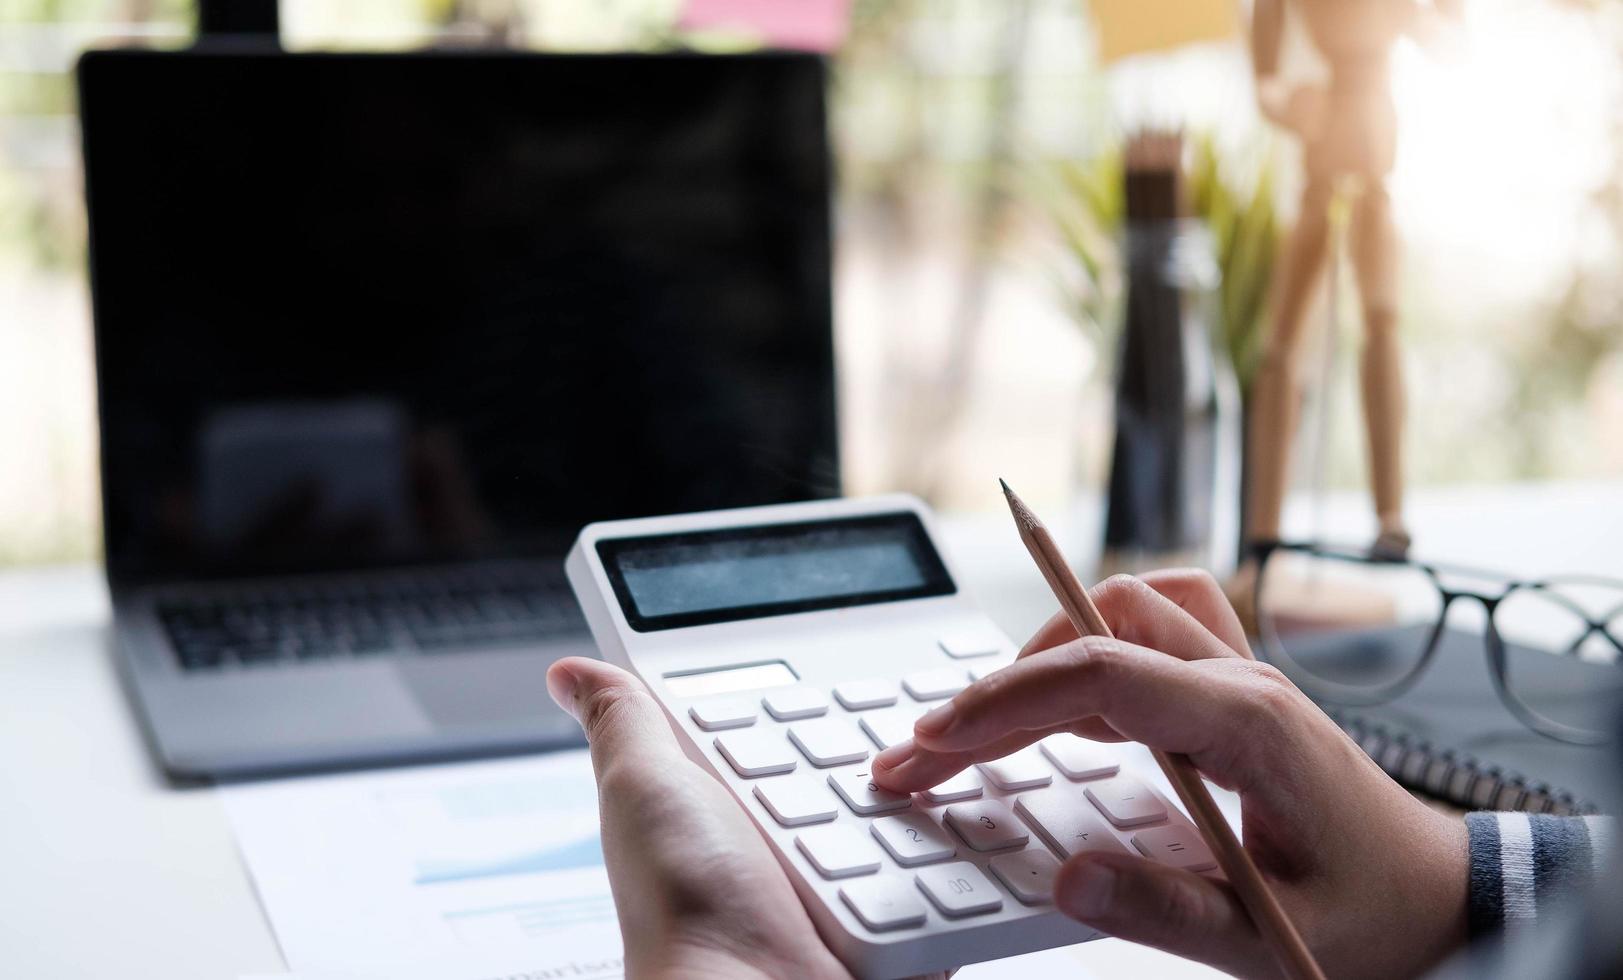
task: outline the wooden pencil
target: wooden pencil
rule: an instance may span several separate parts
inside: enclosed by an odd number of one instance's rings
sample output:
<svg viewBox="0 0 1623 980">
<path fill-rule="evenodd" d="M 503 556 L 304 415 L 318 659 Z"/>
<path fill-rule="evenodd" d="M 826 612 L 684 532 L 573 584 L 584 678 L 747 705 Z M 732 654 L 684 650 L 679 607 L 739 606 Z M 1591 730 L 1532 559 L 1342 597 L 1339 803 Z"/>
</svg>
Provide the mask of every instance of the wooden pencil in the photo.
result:
<svg viewBox="0 0 1623 980">
<path fill-rule="evenodd" d="M 1154 757 L 1211 848 L 1219 864 L 1286 976 L 1303 980 L 1324 980 L 1324 975 L 1306 945 L 1221 812 L 1191 761 L 1186 756 L 1153 750 Z M 1114 636 L 1111 630 L 1044 525 L 1004 481 L 1000 481 L 1021 538 L 1079 635 Z"/>
</svg>

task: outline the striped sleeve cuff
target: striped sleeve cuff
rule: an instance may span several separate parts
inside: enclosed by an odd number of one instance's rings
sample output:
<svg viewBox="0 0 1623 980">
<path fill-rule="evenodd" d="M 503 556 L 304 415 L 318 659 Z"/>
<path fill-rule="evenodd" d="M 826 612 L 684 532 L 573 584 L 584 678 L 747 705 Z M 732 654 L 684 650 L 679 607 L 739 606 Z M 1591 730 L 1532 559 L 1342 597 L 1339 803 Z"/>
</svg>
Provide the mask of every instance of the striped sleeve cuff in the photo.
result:
<svg viewBox="0 0 1623 980">
<path fill-rule="evenodd" d="M 1562 817 L 1506 812 L 1481 812 L 1466 815 L 1469 838 L 1469 930 L 1473 937 L 1530 922 L 1574 892 L 1582 892 L 1596 879 L 1607 859 L 1613 830 L 1609 817 Z"/>
</svg>

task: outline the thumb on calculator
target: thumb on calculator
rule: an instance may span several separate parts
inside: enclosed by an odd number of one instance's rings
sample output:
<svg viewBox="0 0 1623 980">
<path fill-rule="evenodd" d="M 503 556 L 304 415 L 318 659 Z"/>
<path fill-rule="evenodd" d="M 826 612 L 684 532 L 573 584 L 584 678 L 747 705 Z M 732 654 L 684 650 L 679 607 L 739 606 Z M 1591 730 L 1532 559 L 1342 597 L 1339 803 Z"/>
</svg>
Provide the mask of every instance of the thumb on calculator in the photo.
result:
<svg viewBox="0 0 1623 980">
<path fill-rule="evenodd" d="M 551 666 L 547 685 L 554 700 L 580 722 L 588 738 L 598 786 L 603 851 L 621 927 L 628 977 L 679 977 L 758 978 L 763 976 L 850 977 L 818 936 L 798 897 L 760 834 L 724 787 L 683 754 L 661 707 L 640 680 L 616 666 L 586 658 L 566 658 Z"/>
<path fill-rule="evenodd" d="M 1229 890 L 1197 874 L 1151 862 L 1129 854 L 1102 853 L 1080 856 L 1064 864 L 1055 883 L 1055 902 L 1063 912 L 1111 935 L 1210 963 L 1236 968 L 1244 975 L 1252 970 L 1239 965 L 1259 962 L 1255 954 L 1262 941 L 1247 914 Z"/>
<path fill-rule="evenodd" d="M 547 674 L 548 689 L 555 702 L 580 722 L 589 741 L 595 770 L 601 783 L 607 769 L 616 762 L 639 769 L 646 762 L 670 762 L 674 758 L 686 761 L 675 741 L 662 709 L 640 680 L 622 669 L 602 661 L 583 658 L 567 658 L 554 664 Z"/>
</svg>

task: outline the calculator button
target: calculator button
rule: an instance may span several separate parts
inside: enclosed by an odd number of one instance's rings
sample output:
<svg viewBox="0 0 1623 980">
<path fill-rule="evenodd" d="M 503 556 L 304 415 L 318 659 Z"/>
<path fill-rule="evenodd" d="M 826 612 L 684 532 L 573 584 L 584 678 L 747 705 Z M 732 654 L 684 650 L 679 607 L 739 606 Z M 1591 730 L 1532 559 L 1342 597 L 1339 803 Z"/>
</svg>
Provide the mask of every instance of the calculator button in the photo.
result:
<svg viewBox="0 0 1623 980">
<path fill-rule="evenodd" d="M 745 700 L 732 698 L 718 698 L 697 703 L 690 706 L 689 711 L 690 716 L 703 730 L 710 731 L 745 727 L 755 724 L 758 712 L 753 704 Z"/>
<path fill-rule="evenodd" d="M 968 672 L 962 667 L 948 667 L 916 672 L 906 675 L 903 679 L 903 686 L 914 699 L 921 701 L 937 700 L 955 695 L 968 685 Z"/>
<path fill-rule="evenodd" d="M 1103 744 L 1068 733 L 1063 733 L 1044 738 L 1040 744 L 1042 752 L 1064 775 L 1073 780 L 1093 779 L 1117 775 L 1120 767 L 1112 753 Z"/>
<path fill-rule="evenodd" d="M 1150 829 L 1136 833 L 1132 838 L 1133 845 L 1145 856 L 1169 865 L 1191 871 L 1204 871 L 1216 867 L 1216 862 L 1198 832 L 1191 826 L 1174 824 L 1169 826 Z"/>
<path fill-rule="evenodd" d="M 1004 639 L 991 629 L 977 629 L 971 628 L 955 631 L 941 636 L 938 641 L 940 647 L 948 656 L 959 659 L 970 658 L 993 655 L 1003 650 L 1005 645 Z"/>
<path fill-rule="evenodd" d="M 970 675 L 973 680 L 978 681 L 993 673 L 1010 665 L 1014 661 L 1001 659 L 988 662 L 985 661 L 971 664 L 968 669 Z"/>
<path fill-rule="evenodd" d="M 1157 795 L 1142 783 L 1130 776 L 1118 776 L 1113 778 L 1089 784 L 1086 789 L 1086 795 L 1112 823 L 1119 827 L 1136 826 L 1164 819 L 1167 815 L 1166 807 Z"/>
<path fill-rule="evenodd" d="M 837 814 L 837 803 L 820 781 L 800 776 L 789 776 L 764 781 L 754 785 L 754 794 L 781 826 L 791 827 L 826 822 L 834 819 Z"/>
<path fill-rule="evenodd" d="M 1066 785 L 1056 788 L 1024 794 L 1015 801 L 1015 812 L 1061 857 L 1068 858 L 1080 853 L 1102 851 L 1124 853 L 1126 849 L 1122 846 L 1105 820 L 1073 786 Z"/>
<path fill-rule="evenodd" d="M 909 886 L 904 878 L 881 876 L 841 886 L 839 893 L 844 902 L 868 929 L 882 931 L 924 925 L 926 910 L 915 888 Z"/>
<path fill-rule="evenodd" d="M 914 731 L 914 724 L 922 711 L 915 706 L 909 705 L 865 713 L 860 716 L 858 723 L 879 748 L 883 749 L 911 738 Z"/>
<path fill-rule="evenodd" d="M 813 765 L 821 768 L 863 761 L 869 756 L 870 744 L 855 727 L 843 718 L 832 717 L 796 723 L 789 728 L 789 737 Z"/>
<path fill-rule="evenodd" d="M 794 687 L 768 693 L 762 697 L 762 704 L 773 718 L 780 721 L 796 720 L 821 716 L 827 712 L 829 702 L 826 696 L 819 690 L 808 687 Z"/>
<path fill-rule="evenodd" d="M 834 696 L 843 707 L 853 711 L 894 705 L 898 698 L 898 691 L 895 682 L 877 678 L 840 683 L 833 690 Z"/>
<path fill-rule="evenodd" d="M 1048 785 L 1052 779 L 1052 770 L 1034 747 L 1027 747 L 1001 759 L 977 764 L 980 770 L 994 786 L 1005 791 L 1031 789 Z"/>
<path fill-rule="evenodd" d="M 953 804 L 945 810 L 945 820 L 972 849 L 983 852 L 1026 844 L 1029 839 L 1006 805 L 996 800 L 985 800 L 976 802 Z"/>
<path fill-rule="evenodd" d="M 879 788 L 871 780 L 871 773 L 867 766 L 829 774 L 828 782 L 856 814 L 866 815 L 902 809 L 910 805 L 911 799 L 909 794 L 896 793 Z"/>
<path fill-rule="evenodd" d="M 797 759 L 789 746 L 776 731 L 730 732 L 719 735 L 714 739 L 716 747 L 740 776 L 755 777 L 790 772 L 797 766 Z"/>
<path fill-rule="evenodd" d="M 921 794 L 929 804 L 937 804 L 979 798 L 983 791 L 983 786 L 973 769 L 966 769 L 942 783 L 925 791 Z"/>
<path fill-rule="evenodd" d="M 871 832 L 898 863 L 905 868 L 949 859 L 956 855 L 956 846 L 946 832 L 921 811 L 903 814 L 878 818 L 870 824 Z"/>
<path fill-rule="evenodd" d="M 1029 905 L 1047 904 L 1052 901 L 1054 882 L 1061 864 L 1047 851 L 1037 848 L 1029 848 L 1018 852 L 997 855 L 990 860 L 989 867 L 1020 902 Z"/>
<path fill-rule="evenodd" d="M 833 879 L 870 874 L 880 869 L 881 853 L 877 845 L 866 835 L 860 833 L 850 825 L 837 823 L 804 831 L 796 836 L 796 845 L 823 877 Z"/>
<path fill-rule="evenodd" d="M 920 889 L 943 914 L 953 918 L 996 911 L 1002 907 L 1002 899 L 995 887 L 974 864 L 967 862 L 956 862 L 922 870 L 916 873 L 915 880 Z"/>
</svg>

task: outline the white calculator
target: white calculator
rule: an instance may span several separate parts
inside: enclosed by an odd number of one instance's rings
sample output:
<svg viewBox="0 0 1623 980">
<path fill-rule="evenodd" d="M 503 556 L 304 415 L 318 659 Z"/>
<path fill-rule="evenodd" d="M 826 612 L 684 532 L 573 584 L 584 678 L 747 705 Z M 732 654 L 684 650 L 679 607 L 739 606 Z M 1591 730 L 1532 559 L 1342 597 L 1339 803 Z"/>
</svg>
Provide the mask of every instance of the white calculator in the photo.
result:
<svg viewBox="0 0 1623 980">
<path fill-rule="evenodd" d="M 1064 734 L 961 774 L 929 791 L 909 796 L 882 791 L 869 781 L 869 761 L 877 750 L 909 737 L 916 717 L 1012 660 L 1016 647 L 961 591 L 933 536 L 931 512 L 912 496 L 882 496 L 597 523 L 583 529 L 567 560 L 568 577 L 604 658 L 639 675 L 664 707 L 688 754 L 723 782 L 768 840 L 829 947 L 859 977 L 908 976 L 1096 938 L 1099 934 L 1054 910 L 1051 884 L 1063 858 L 1085 851 L 1124 850 L 1200 872 L 1216 865 L 1191 821 L 1146 782 L 1121 769 L 1112 746 Z"/>
</svg>

